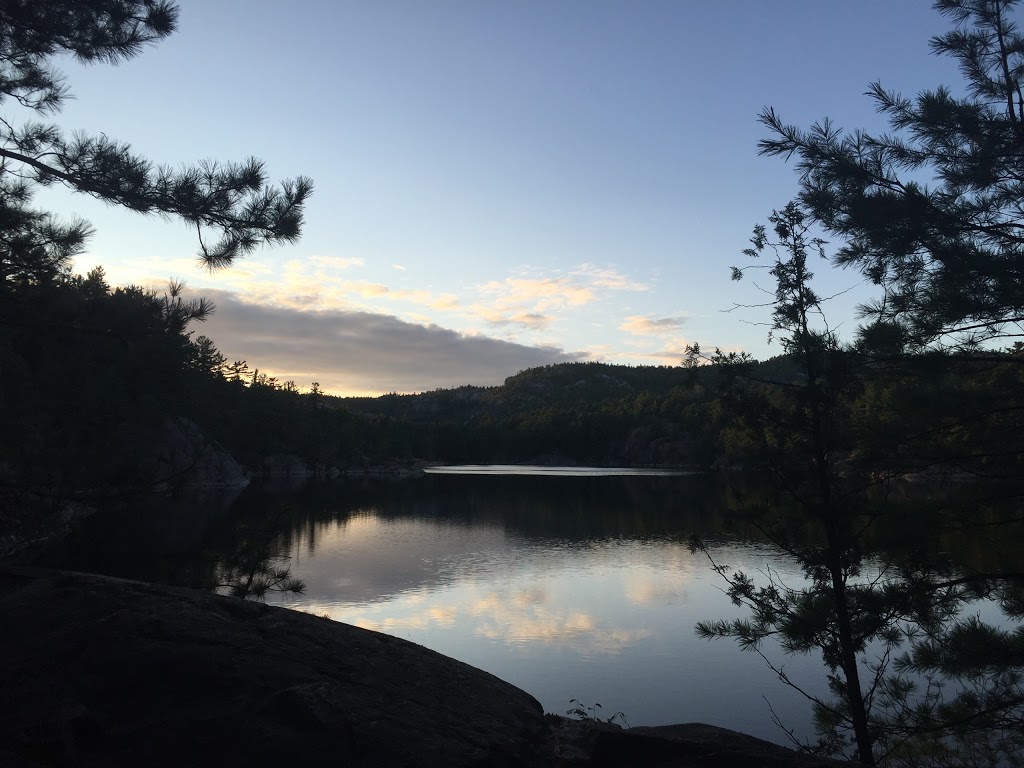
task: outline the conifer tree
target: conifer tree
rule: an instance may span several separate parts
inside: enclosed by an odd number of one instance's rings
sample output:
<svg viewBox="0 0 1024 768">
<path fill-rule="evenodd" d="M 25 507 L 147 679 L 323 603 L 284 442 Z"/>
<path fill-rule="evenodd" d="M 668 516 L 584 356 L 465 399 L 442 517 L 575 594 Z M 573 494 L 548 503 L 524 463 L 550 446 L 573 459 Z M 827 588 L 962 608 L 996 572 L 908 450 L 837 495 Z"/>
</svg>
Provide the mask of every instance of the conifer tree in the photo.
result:
<svg viewBox="0 0 1024 768">
<path fill-rule="evenodd" d="M 68 135 L 48 119 L 59 111 L 70 94 L 62 74 L 54 66 L 61 56 L 74 56 L 79 62 L 118 64 L 175 32 L 179 13 L 177 5 L 169 0 L 0 0 L 0 275 L 0 288 L 49 279 L 65 269 L 71 256 L 81 251 L 92 229 L 82 220 L 62 221 L 52 213 L 31 207 L 35 187 L 57 184 L 142 214 L 155 214 L 180 219 L 197 230 L 201 261 L 211 268 L 222 266 L 264 244 L 289 243 L 300 237 L 304 206 L 313 186 L 304 176 L 269 187 L 262 162 L 254 158 L 235 163 L 206 162 L 178 168 L 153 164 L 126 144 L 106 136 Z M 15 113 L 27 111 L 36 119 L 20 123 Z"/>
<path fill-rule="evenodd" d="M 811 582 L 805 590 L 788 589 L 773 578 L 767 587 L 760 587 L 746 574 L 714 566 L 728 581 L 731 600 L 752 609 L 751 620 L 701 622 L 697 628 L 701 636 L 736 638 L 742 647 L 755 650 L 765 638 L 780 635 L 785 651 L 803 653 L 818 649 L 830 673 L 838 703 L 816 702 L 819 712 L 835 720 L 828 735 L 831 743 L 840 743 L 842 729 L 852 733 L 856 755 L 862 764 L 874 765 L 873 739 L 869 726 L 871 702 L 861 686 L 859 656 L 874 631 L 865 632 L 851 579 L 860 572 L 863 557 L 856 543 L 846 497 L 839 492 L 837 472 L 842 436 L 841 400 L 851 381 L 847 356 L 823 320 L 821 300 L 812 288 L 808 256 L 824 253 L 824 243 L 812 236 L 803 209 L 793 202 L 771 216 L 772 232 L 762 225 L 757 226 L 745 255 L 754 259 L 770 253 L 771 259 L 764 266 L 775 281 L 774 308 L 769 339 L 777 338 L 793 361 L 794 379 L 776 382 L 760 381 L 753 387 L 742 387 L 738 400 L 734 398 L 735 420 L 731 427 L 764 459 L 786 493 L 795 501 L 802 525 L 819 528 L 825 545 L 807 545 L 789 535 L 790 521 L 760 517 L 755 524 L 789 554 L 797 558 Z M 746 360 L 720 356 L 714 361 L 743 375 Z M 733 268 L 733 279 L 740 280 L 751 267 Z M 708 551 L 695 539 L 694 547 Z"/>
<path fill-rule="evenodd" d="M 903 391 L 917 396 L 898 417 L 892 445 L 875 447 L 880 471 L 891 473 L 900 451 L 934 456 L 921 464 L 969 473 L 975 480 L 960 503 L 954 489 L 934 500 L 933 524 L 956 530 L 990 529 L 994 542 L 1017 538 L 1024 453 L 1015 419 L 1021 410 L 1018 357 L 992 349 L 1020 336 L 1024 314 L 1024 47 L 1019 0 L 937 0 L 934 8 L 952 22 L 952 30 L 931 40 L 932 51 L 957 60 L 964 81 L 958 88 L 939 87 L 909 98 L 874 82 L 868 93 L 891 127 L 890 133 L 844 132 L 826 119 L 806 129 L 787 124 L 769 107 L 759 117 L 771 134 L 759 144 L 761 153 L 795 159 L 801 182 L 800 201 L 812 220 L 840 243 L 833 263 L 857 269 L 882 289 L 880 298 L 861 308 L 867 322 L 860 332 L 860 350 L 892 361 Z M 896 674 L 880 679 L 876 699 L 887 707 L 887 718 L 873 726 L 876 747 L 894 756 L 909 748 L 941 743 L 937 756 L 952 761 L 958 749 L 979 764 L 1024 758 L 1024 657 L 1020 569 L 1012 564 L 990 572 L 908 573 L 901 587 L 912 594 L 920 589 L 952 598 L 947 617 L 906 635 L 906 650 L 894 666 Z M 1007 618 L 1003 629 L 956 613 L 971 598 L 998 602 Z M 938 379 L 950 387 L 933 403 L 926 396 Z M 881 403 L 865 402 L 862 414 L 883 418 Z M 875 394 L 886 392 L 876 377 Z M 905 356 L 910 352 L 946 353 Z"/>
<path fill-rule="evenodd" d="M 838 265 L 855 267 L 883 289 L 882 298 L 862 308 L 869 322 L 863 330 L 865 343 L 889 350 L 954 347 L 971 349 L 991 339 L 1019 336 L 1024 314 L 1024 97 L 1024 39 L 1019 28 L 1018 0 L 937 0 L 934 7 L 953 22 L 953 30 L 930 41 L 934 53 L 955 58 L 964 77 L 963 92 L 942 86 L 910 98 L 874 82 L 868 90 L 877 110 L 888 119 L 892 132 L 878 136 L 862 131 L 845 133 L 826 118 L 806 130 L 786 123 L 771 107 L 759 116 L 771 134 L 759 143 L 762 154 L 795 158 L 801 182 L 800 200 L 817 222 L 844 242 L 833 258 Z"/>
<path fill-rule="evenodd" d="M 731 417 L 722 431 L 732 461 L 769 470 L 779 494 L 770 503 L 741 504 L 732 512 L 745 519 L 802 567 L 804 584 L 788 584 L 769 568 L 761 579 L 715 562 L 709 549 L 696 538 L 691 546 L 708 554 L 716 571 L 727 580 L 730 600 L 750 610 L 749 618 L 700 622 L 696 631 L 705 638 L 732 638 L 744 649 L 760 653 L 783 682 L 801 691 L 813 704 L 819 736 L 815 751 L 855 757 L 863 765 L 999 764 L 1024 757 L 1023 629 L 1001 629 L 961 613 L 976 598 L 997 599 L 1009 621 L 1021 618 L 1020 572 L 979 572 L 918 551 L 872 552 L 870 535 L 885 516 L 911 515 L 879 492 L 887 472 L 899 472 L 893 452 L 882 450 L 883 464 L 866 446 L 863 422 L 867 384 L 877 373 L 869 358 L 841 345 L 823 317 L 822 300 L 811 287 L 810 255 L 825 256 L 824 243 L 812 236 L 811 221 L 799 204 L 791 203 L 770 217 L 771 229 L 758 225 L 746 255 L 763 263 L 732 269 L 736 280 L 753 268 L 767 268 L 775 283 L 771 336 L 781 343 L 789 363 L 781 376 L 759 374 L 744 355 L 718 353 L 711 359 L 725 375 L 724 406 Z M 763 649 L 766 641 L 776 641 L 784 654 L 819 654 L 828 672 L 830 698 L 802 689 L 786 675 L 784 664 Z M 939 521 L 926 498 L 930 527 Z"/>
</svg>

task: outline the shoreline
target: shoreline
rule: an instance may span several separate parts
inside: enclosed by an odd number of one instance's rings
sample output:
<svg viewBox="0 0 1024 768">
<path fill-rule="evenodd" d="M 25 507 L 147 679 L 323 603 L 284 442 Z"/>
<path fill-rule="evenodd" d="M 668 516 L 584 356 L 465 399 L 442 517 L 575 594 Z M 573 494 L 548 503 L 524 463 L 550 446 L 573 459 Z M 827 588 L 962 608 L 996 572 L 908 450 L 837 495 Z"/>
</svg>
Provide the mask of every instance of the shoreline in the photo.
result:
<svg viewBox="0 0 1024 768">
<path fill-rule="evenodd" d="M 329 757 L 344 765 L 507 766 L 720 764 L 778 766 L 835 766 L 843 763 L 812 758 L 750 736 L 702 724 L 630 728 L 547 715 L 533 696 L 490 674 L 410 642 L 297 611 L 192 590 L 82 573 L 0 565 L 0 607 L 10 629 L 0 634 L 0 712 L 0 763 L 28 767 L 72 762 L 79 765 L 184 765 L 201 756 L 227 764 L 311 764 Z"/>
</svg>

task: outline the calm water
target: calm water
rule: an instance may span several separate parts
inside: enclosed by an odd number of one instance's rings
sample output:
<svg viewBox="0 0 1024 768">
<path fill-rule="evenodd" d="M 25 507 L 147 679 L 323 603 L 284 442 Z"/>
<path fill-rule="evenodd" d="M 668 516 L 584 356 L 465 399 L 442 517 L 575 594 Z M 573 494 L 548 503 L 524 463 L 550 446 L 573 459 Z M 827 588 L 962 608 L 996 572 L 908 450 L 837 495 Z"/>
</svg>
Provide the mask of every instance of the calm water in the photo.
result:
<svg viewBox="0 0 1024 768">
<path fill-rule="evenodd" d="M 533 694 L 547 710 L 564 714 L 572 697 L 589 706 L 600 702 L 604 716 L 622 711 L 633 726 L 698 721 L 725 726 L 785 743 L 768 706 L 800 736 L 812 737 L 809 706 L 803 697 L 783 686 L 757 655 L 740 652 L 731 641 L 701 641 L 693 631 L 697 620 L 744 615 L 722 593 L 723 584 L 703 554 L 690 554 L 686 541 L 694 531 L 711 542 L 715 560 L 752 572 L 769 566 L 791 585 L 801 583 L 800 569 L 772 547 L 730 529 L 728 490 L 703 476 L 600 476 L 578 471 L 571 476 L 487 474 L 470 475 L 440 473 L 397 483 L 372 482 L 311 485 L 296 489 L 250 488 L 236 499 L 193 499 L 168 508 L 130 507 L 117 514 L 100 516 L 64 551 L 53 555 L 60 565 L 170 583 L 201 585 L 217 581 L 219 563 L 239 546 L 261 545 L 308 585 L 300 597 L 276 595 L 269 601 L 411 640 L 495 674 Z M 818 657 L 785 657 L 766 645 L 765 654 L 785 664 L 787 674 L 816 694 L 825 691 L 824 676 Z"/>
<path fill-rule="evenodd" d="M 802 697 L 783 689 L 761 660 L 725 642 L 710 643 L 696 637 L 693 628 L 698 619 L 739 615 L 722 593 L 704 555 L 690 555 L 683 530 L 643 534 L 612 529 L 576 536 L 571 529 L 549 536 L 516 529 L 503 520 L 481 515 L 477 520 L 452 519 L 442 514 L 394 518 L 371 508 L 318 532 L 315 541 L 296 539 L 291 548 L 292 572 L 308 584 L 303 596 L 270 601 L 408 639 L 488 671 L 532 693 L 548 711 L 564 713 L 573 697 L 589 705 L 600 703 L 607 716 L 622 710 L 632 725 L 699 721 L 724 725 L 766 737 L 777 736 L 764 696 L 793 724 L 806 724 L 808 712 Z M 714 547 L 715 555 L 731 565 L 750 569 L 780 564 L 778 555 L 766 546 L 734 541 Z M 815 689 L 823 688 L 817 661 L 789 663 L 786 668 L 806 667 L 799 675 Z M 783 564 L 783 573 L 791 580 L 801 580 L 797 569 Z"/>
<path fill-rule="evenodd" d="M 599 477 L 628 476 L 632 477 L 683 476 L 694 474 L 683 470 L 577 466 L 569 467 L 538 465 L 448 465 L 424 468 L 425 474 L 484 475 L 517 475 L 567 477 Z"/>
</svg>

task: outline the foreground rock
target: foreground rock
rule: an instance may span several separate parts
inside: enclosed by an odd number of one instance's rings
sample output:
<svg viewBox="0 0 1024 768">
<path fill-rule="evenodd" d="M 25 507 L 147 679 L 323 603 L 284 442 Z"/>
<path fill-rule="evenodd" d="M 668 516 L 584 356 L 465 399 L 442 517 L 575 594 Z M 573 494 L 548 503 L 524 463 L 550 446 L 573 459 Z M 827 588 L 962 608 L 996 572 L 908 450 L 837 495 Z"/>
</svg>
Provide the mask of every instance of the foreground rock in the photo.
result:
<svg viewBox="0 0 1024 768">
<path fill-rule="evenodd" d="M 155 766 L 213 765 L 526 766 L 543 764 L 547 733 L 540 705 L 528 694 L 484 672 L 405 641 L 301 613 L 196 592 L 88 575 L 8 567 L 0 570 L 0 765 Z"/>
<path fill-rule="evenodd" d="M 838 765 L 721 728 L 699 724 L 627 729 L 544 714 L 530 695 L 482 671 L 400 639 L 297 612 L 198 592 L 84 574 L 0 565 L 0 767 L 15 768 L 42 766 L 294 766 L 314 765 L 361 766 L 749 766 L 753 768 L 809 768 Z"/>
</svg>

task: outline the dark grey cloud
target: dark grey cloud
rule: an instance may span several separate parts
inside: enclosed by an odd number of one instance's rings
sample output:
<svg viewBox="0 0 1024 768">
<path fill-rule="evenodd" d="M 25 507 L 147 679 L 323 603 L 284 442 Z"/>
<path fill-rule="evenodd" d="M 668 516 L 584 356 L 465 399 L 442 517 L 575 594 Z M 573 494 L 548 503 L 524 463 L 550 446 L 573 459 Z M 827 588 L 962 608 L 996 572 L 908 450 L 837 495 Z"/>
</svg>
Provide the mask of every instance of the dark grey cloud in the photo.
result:
<svg viewBox="0 0 1024 768">
<path fill-rule="evenodd" d="M 216 311 L 205 323 L 194 326 L 196 335 L 208 335 L 229 360 L 246 360 L 251 368 L 273 371 L 281 380 L 293 379 L 304 390 L 316 379 L 324 389 L 337 392 L 417 392 L 463 385 L 493 385 L 526 368 L 583 359 L 585 354 L 564 352 L 561 348 L 527 346 L 482 336 L 468 336 L 433 324 L 421 325 L 404 321 L 393 316 L 359 311 L 309 311 L 244 303 L 232 292 L 205 289 L 200 294 L 216 304 Z"/>
</svg>

